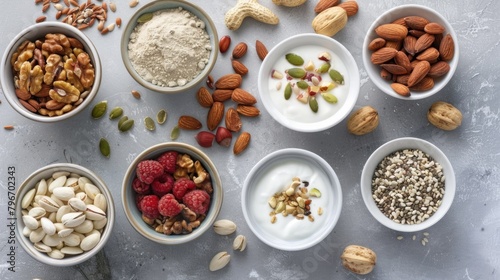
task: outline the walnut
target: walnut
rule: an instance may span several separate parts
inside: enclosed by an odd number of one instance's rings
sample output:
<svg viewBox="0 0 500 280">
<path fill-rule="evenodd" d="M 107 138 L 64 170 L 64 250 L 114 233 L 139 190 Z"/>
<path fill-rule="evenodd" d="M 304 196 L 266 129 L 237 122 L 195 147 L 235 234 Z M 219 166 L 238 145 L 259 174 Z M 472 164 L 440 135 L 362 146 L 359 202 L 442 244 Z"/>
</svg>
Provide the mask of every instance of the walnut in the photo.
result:
<svg viewBox="0 0 500 280">
<path fill-rule="evenodd" d="M 54 88 L 49 91 L 49 95 L 52 99 L 58 101 L 56 102 L 69 103 L 75 102 L 79 99 L 80 93 L 80 91 L 75 87 L 69 83 L 64 81 L 55 81 L 53 84 Z"/>
<path fill-rule="evenodd" d="M 18 48 L 16 52 L 13 55 L 11 59 L 11 64 L 14 68 L 15 71 L 20 71 L 21 67 L 22 64 L 32 58 L 35 47 L 35 43 L 28 41 L 24 41 Z"/>
<path fill-rule="evenodd" d="M 79 78 L 75 72 L 76 62 L 72 59 L 70 58 L 65 61 L 64 66 L 65 74 L 66 72 L 67 81 L 77 88 L 81 93 L 85 90 Z"/>
<path fill-rule="evenodd" d="M 30 82 L 29 89 L 31 94 L 34 95 L 39 92 L 42 88 L 43 79 L 44 75 L 42 68 L 40 65 L 36 65 L 31 71 L 30 76 Z"/>
<path fill-rule="evenodd" d="M 379 123 L 379 119 L 377 110 L 369 106 L 364 106 L 358 110 L 350 116 L 347 122 L 347 128 L 350 133 L 357 135 L 362 135 L 366 134 L 375 130 Z"/>
<path fill-rule="evenodd" d="M 44 79 L 44 83 L 48 85 L 51 85 L 55 78 L 57 74 L 57 70 L 60 62 L 61 62 L 62 58 L 60 55 L 56 54 L 51 54 L 47 57 L 46 62 Z"/>
<path fill-rule="evenodd" d="M 20 67 L 19 74 L 18 87 L 23 91 L 24 91 L 28 92 L 29 90 L 30 79 L 31 71 L 31 65 L 28 61 L 24 61 Z"/>
<path fill-rule="evenodd" d="M 362 246 L 356 245 L 348 245 L 344 250 L 341 256 L 342 263 L 344 267 L 355 273 L 360 274 L 367 274 L 371 272 L 375 266 L 377 258 L 375 252 L 368 248 Z"/>
<path fill-rule="evenodd" d="M 206 180 L 208 176 L 208 172 L 207 172 L 199 161 L 196 161 L 194 164 L 196 172 L 195 172 L 197 176 L 194 176 L 193 179 L 194 183 L 198 186 Z"/>
<path fill-rule="evenodd" d="M 428 110 L 427 117 L 430 123 L 439 128 L 445 130 L 453 130 L 460 126 L 462 121 L 462 113 L 455 107 L 451 104 L 442 101 L 438 101 L 433 104 Z"/>
</svg>

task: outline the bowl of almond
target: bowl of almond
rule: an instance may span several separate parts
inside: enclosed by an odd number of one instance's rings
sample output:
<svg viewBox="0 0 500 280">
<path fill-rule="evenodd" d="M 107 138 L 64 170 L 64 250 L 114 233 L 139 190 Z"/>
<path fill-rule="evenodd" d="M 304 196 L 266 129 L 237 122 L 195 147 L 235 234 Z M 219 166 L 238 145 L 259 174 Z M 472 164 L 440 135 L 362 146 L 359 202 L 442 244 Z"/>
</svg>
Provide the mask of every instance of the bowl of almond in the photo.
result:
<svg viewBox="0 0 500 280">
<path fill-rule="evenodd" d="M 459 56 L 459 48 L 456 34 L 448 20 L 436 11 L 426 6 L 410 4 L 396 7 L 389 10 L 384 13 L 374 21 L 365 37 L 363 45 L 363 59 L 364 65 L 370 78 L 377 87 L 388 95 L 401 99 L 410 100 L 416 100 L 426 98 L 440 91 L 451 79 L 457 67 Z"/>
</svg>

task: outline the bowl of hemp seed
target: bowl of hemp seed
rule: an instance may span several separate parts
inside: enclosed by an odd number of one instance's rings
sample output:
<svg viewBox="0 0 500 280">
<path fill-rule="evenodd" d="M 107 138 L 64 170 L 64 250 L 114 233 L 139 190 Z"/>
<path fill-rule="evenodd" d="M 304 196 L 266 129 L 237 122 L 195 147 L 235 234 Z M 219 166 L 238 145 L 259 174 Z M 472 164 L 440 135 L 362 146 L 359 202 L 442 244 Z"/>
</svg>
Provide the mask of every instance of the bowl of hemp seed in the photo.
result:
<svg viewBox="0 0 500 280">
<path fill-rule="evenodd" d="M 361 176 L 361 188 L 362 196 L 366 206 L 375 219 L 388 228 L 402 232 L 414 232 L 423 230 L 433 225 L 443 218 L 449 209 L 454 199 L 456 184 L 454 171 L 450 162 L 444 153 L 432 143 L 418 138 L 405 137 L 392 140 L 384 144 L 374 151 L 365 164 Z"/>
</svg>

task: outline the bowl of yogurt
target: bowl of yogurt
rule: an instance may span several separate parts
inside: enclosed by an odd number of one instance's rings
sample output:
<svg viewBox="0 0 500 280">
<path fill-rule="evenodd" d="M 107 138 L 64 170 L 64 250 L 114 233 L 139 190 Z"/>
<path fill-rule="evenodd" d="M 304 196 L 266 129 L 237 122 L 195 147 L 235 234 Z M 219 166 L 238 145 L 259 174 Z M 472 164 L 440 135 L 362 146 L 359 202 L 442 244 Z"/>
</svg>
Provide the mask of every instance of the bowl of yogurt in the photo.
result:
<svg viewBox="0 0 500 280">
<path fill-rule="evenodd" d="M 272 48 L 261 65 L 258 77 L 258 87 L 261 99 L 267 111 L 277 122 L 290 129 L 302 132 L 314 132 L 323 131 L 332 127 L 339 123 L 350 113 L 356 102 L 359 94 L 360 80 L 359 72 L 356 62 L 348 50 L 335 39 L 321 35 L 309 33 L 289 37 Z"/>
<path fill-rule="evenodd" d="M 340 183 L 335 172 L 323 158 L 309 151 L 295 148 L 288 148 L 273 152 L 262 159 L 253 167 L 244 182 L 242 193 L 242 210 L 246 221 L 251 230 L 261 241 L 274 248 L 287 251 L 297 251 L 307 249 L 321 242 L 334 228 L 339 218 L 342 206 L 342 193 Z"/>
</svg>

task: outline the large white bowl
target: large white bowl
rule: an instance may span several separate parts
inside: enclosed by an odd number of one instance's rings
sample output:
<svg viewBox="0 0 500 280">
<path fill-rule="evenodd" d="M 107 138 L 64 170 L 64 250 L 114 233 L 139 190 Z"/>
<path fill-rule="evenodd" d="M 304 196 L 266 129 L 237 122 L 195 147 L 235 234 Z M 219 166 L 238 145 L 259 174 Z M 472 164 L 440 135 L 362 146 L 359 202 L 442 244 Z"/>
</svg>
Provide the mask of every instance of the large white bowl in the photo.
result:
<svg viewBox="0 0 500 280">
<path fill-rule="evenodd" d="M 361 191 L 364 202 L 369 211 L 375 219 L 385 226 L 391 229 L 402 232 L 414 232 L 423 230 L 437 223 L 448 211 L 454 199 L 456 184 L 454 171 L 450 162 L 444 153 L 438 147 L 427 141 L 418 138 L 406 137 L 392 140 L 384 144 L 374 151 L 364 165 L 361 177 Z M 445 179 L 445 193 L 442 200 L 442 203 L 434 214 L 427 219 L 420 223 L 411 225 L 397 223 L 384 215 L 378 208 L 372 196 L 372 188 L 371 184 L 373 175 L 378 164 L 388 155 L 394 152 L 403 149 L 418 149 L 426 153 L 442 166 Z"/>
<path fill-rule="evenodd" d="M 385 12 L 376 19 L 369 28 L 364 40 L 362 50 L 363 63 L 370 79 L 379 89 L 390 96 L 406 100 L 417 100 L 429 97 L 440 91 L 450 80 L 453 76 L 458 64 L 459 56 L 459 51 L 458 38 L 451 24 L 440 14 L 436 11 L 428 7 L 414 4 L 408 4 L 395 7 Z M 394 92 L 390 85 L 390 82 L 383 79 L 380 75 L 381 67 L 372 63 L 370 59 L 372 52 L 368 50 L 368 46 L 371 41 L 379 36 L 373 31 L 379 26 L 407 16 L 419 16 L 427 18 L 429 21 L 438 23 L 445 27 L 445 34 L 449 34 L 453 37 L 455 50 L 453 59 L 449 61 L 450 69 L 447 74 L 434 80 L 435 83 L 432 89 L 425 91 L 411 91 L 411 95 L 407 97 L 402 96 Z"/>
<path fill-rule="evenodd" d="M 284 40 L 274 47 L 268 54 L 261 65 L 258 77 L 258 86 L 260 97 L 266 109 L 275 120 L 284 126 L 295 131 L 306 132 L 312 132 L 323 131 L 332 127 L 339 123 L 350 113 L 356 102 L 358 97 L 360 80 L 358 68 L 354 59 L 348 50 L 341 44 L 337 41 L 329 37 L 322 35 L 309 33 L 292 36 Z M 320 48 L 332 54 L 332 68 L 340 67 L 345 68 L 345 72 L 341 71 L 345 80 L 345 84 L 333 89 L 333 94 L 335 94 L 339 100 L 337 104 L 331 104 L 327 103 L 319 96 L 317 97 L 320 107 L 318 113 L 313 113 L 307 104 L 303 104 L 296 100 L 293 93 L 292 97 L 283 104 L 283 92 L 286 82 L 285 78 L 282 79 L 282 86 L 280 90 L 275 90 L 275 84 L 277 81 L 271 78 L 271 74 L 277 63 L 284 58 L 287 53 L 292 52 L 298 48 L 307 50 L 308 46 L 310 48 Z M 320 108 L 330 106 L 331 112 L 324 115 Z M 308 55 L 317 58 L 319 53 L 310 53 L 302 52 L 296 54 L 303 55 Z M 305 118 L 299 115 L 304 113 Z M 316 67 L 321 66 L 317 62 Z M 298 114 L 298 110 L 303 111 Z M 289 68 L 293 67 L 290 63 Z M 280 72 L 284 72 L 281 68 Z"/>
<path fill-rule="evenodd" d="M 275 248 L 287 251 L 295 251 L 309 248 L 321 242 L 334 228 L 339 218 L 342 206 L 342 191 L 337 175 L 328 163 L 318 155 L 302 149 L 288 148 L 271 153 L 258 162 L 252 169 L 245 180 L 242 191 L 242 209 L 246 222 L 255 235 L 263 242 Z M 269 214 L 272 210 L 268 204 L 268 200 L 277 192 L 282 191 L 284 187 L 290 184 L 295 176 L 310 183 L 308 189 L 317 188 L 321 191 L 321 198 L 311 198 L 311 213 L 315 219 L 312 223 L 307 217 L 302 220 L 297 220 L 290 214 L 287 218 L 278 213 L 275 225 L 271 223 Z M 317 210 L 320 205 L 325 210 L 321 216 L 317 214 Z"/>
</svg>

